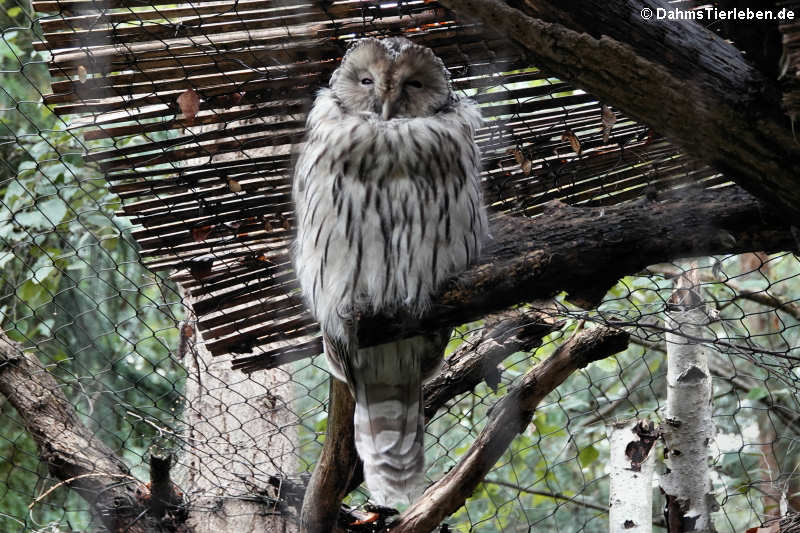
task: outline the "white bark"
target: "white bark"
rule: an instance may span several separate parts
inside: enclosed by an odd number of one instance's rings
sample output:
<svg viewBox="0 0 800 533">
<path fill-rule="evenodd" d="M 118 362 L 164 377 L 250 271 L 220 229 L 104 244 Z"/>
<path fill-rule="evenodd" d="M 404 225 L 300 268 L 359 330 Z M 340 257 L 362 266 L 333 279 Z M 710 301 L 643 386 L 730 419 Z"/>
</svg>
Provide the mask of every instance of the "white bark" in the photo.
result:
<svg viewBox="0 0 800 533">
<path fill-rule="evenodd" d="M 609 424 L 608 429 L 610 448 L 609 474 L 610 478 L 609 525 L 609 533 L 650 533 L 652 529 L 652 485 L 655 453 L 652 439 L 642 438 L 637 430 L 649 426 L 649 422 L 631 419 Z"/>
<path fill-rule="evenodd" d="M 681 277 L 673 298 L 680 309 L 666 313 L 666 329 L 677 332 L 666 334 L 668 364 L 667 371 L 667 398 L 663 431 L 667 472 L 662 477 L 662 488 L 667 499 L 668 515 L 668 531 L 714 532 L 711 520 L 709 502 L 710 484 L 708 459 L 709 443 L 714 435 L 711 400 L 712 387 L 708 361 L 711 350 L 708 346 L 694 343 L 686 337 L 703 338 L 708 336 L 708 312 L 694 291 L 684 287 Z"/>
<path fill-rule="evenodd" d="M 186 409 L 184 420 L 188 427 L 188 445 L 175 478 L 189 501 L 189 518 L 187 523 L 195 533 L 217 533 L 221 532 L 252 533 L 274 532 L 293 533 L 298 531 L 296 524 L 273 498 L 278 496 L 276 489 L 269 481 L 270 476 L 284 477 L 296 472 L 296 456 L 293 452 L 297 420 L 290 408 L 292 388 L 289 374 L 281 369 L 263 371 L 248 375 L 231 370 L 230 356 L 213 358 L 197 336 L 195 349 L 185 350 L 184 363 L 188 373 L 186 391 Z"/>
</svg>

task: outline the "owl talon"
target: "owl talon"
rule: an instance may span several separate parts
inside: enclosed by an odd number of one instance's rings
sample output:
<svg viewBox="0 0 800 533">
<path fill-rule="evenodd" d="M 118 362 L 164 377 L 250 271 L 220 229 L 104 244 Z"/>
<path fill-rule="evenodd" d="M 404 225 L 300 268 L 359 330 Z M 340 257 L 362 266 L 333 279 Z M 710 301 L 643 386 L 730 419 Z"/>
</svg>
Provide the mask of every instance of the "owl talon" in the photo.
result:
<svg viewBox="0 0 800 533">
<path fill-rule="evenodd" d="M 399 514 L 398 510 L 394 508 L 367 503 L 364 506 L 365 511 L 372 513 L 376 513 L 383 517 L 387 517 Z"/>
<path fill-rule="evenodd" d="M 357 526 L 364 525 L 376 522 L 377 520 L 381 518 L 381 514 L 374 512 L 370 512 L 365 518 L 357 520 L 347 525 L 350 526 Z"/>
<path fill-rule="evenodd" d="M 363 511 L 353 509 L 348 512 L 348 517 L 357 519 L 347 524 L 348 530 L 370 532 L 380 531 L 386 524 L 386 518 L 399 514 L 396 509 L 374 505 L 366 504 Z"/>
</svg>

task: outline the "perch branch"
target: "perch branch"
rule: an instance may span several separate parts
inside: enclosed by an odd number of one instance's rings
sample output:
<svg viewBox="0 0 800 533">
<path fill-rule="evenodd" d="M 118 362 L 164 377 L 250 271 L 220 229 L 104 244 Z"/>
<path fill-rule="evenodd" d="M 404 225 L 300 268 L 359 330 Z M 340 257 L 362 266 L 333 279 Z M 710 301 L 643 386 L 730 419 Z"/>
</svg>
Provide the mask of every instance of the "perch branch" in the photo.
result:
<svg viewBox="0 0 800 533">
<path fill-rule="evenodd" d="M 21 346 L 0 333 L 0 391 L 17 411 L 30 435 L 36 443 L 40 458 L 48 466 L 50 473 L 85 499 L 110 531 L 124 530 L 134 533 L 157 531 L 144 520 L 137 520 L 144 510 L 140 497 L 146 490 L 144 484 L 132 477 L 125 463 L 83 424 L 56 381 L 32 353 L 22 351 Z"/>
<path fill-rule="evenodd" d="M 440 408 L 459 394 L 473 390 L 482 381 L 486 381 L 489 386 L 494 389 L 500 379 L 499 363 L 515 352 L 532 350 L 539 346 L 543 337 L 562 325 L 545 314 L 529 310 L 515 309 L 486 317 L 484 327 L 469 335 L 455 352 L 444 361 L 442 371 L 425 383 L 423 394 L 426 420 L 430 420 Z"/>
<path fill-rule="evenodd" d="M 445 362 L 441 372 L 424 385 L 426 419 L 430 419 L 445 404 L 459 394 L 470 391 L 483 380 L 492 383 L 500 377 L 497 365 L 508 356 L 519 351 L 529 351 L 540 345 L 542 337 L 561 325 L 543 312 L 519 309 L 488 316 L 484 327 L 468 336 L 463 343 Z M 357 487 L 364 479 L 353 444 L 353 401 L 346 386 L 332 379 L 328 434 L 322 454 L 310 482 L 304 499 L 303 522 L 308 531 L 329 531 L 334 527 L 343 497 Z"/>
<path fill-rule="evenodd" d="M 477 19 L 500 34 L 509 36 L 529 54 L 528 61 L 591 93 L 607 104 L 617 107 L 633 118 L 658 128 L 659 132 L 690 154 L 718 169 L 755 195 L 774 204 L 797 220 L 800 209 L 800 180 L 796 170 L 800 164 L 800 145 L 794 139 L 790 121 L 780 108 L 780 90 L 772 76 L 766 76 L 747 61 L 736 47 L 700 24 L 690 20 L 645 20 L 641 14 L 643 9 L 675 9 L 663 0 L 623 0 L 611 6 L 598 0 L 558 2 L 554 0 L 442 0 L 442 4 L 464 17 Z"/>
<path fill-rule="evenodd" d="M 351 480 L 358 465 L 358 459 L 354 441 L 354 429 L 353 420 L 355 404 L 346 384 L 331 378 L 330 383 L 330 395 L 327 426 L 327 434 L 321 455 L 315 467 L 304 496 L 301 514 L 301 523 L 304 531 L 311 533 L 327 533 L 337 531 L 337 518 L 342 500 L 346 496 Z"/>
<path fill-rule="evenodd" d="M 736 186 L 723 189 L 686 191 L 662 201 L 642 201 L 609 207 L 583 208 L 554 204 L 541 216 L 531 219 L 498 216 L 493 222 L 492 231 L 493 236 L 481 261 L 448 284 L 434 299 L 434 303 L 424 316 L 364 316 L 359 319 L 359 341 L 362 346 L 370 346 L 444 327 L 462 324 L 522 302 L 547 298 L 566 290 L 569 300 L 586 308 L 593 308 L 621 277 L 641 271 L 646 266 L 683 257 L 745 252 L 757 250 L 775 251 L 793 249 L 794 243 L 788 223 Z"/>
<path fill-rule="evenodd" d="M 486 426 L 458 464 L 427 490 L 422 498 L 402 515 L 390 528 L 393 533 L 427 532 L 432 530 L 447 516 L 456 511 L 473 492 L 516 436 L 527 428 L 540 401 L 558 386 L 574 371 L 594 361 L 607 357 L 625 349 L 628 342 L 628 334 L 604 327 L 591 330 L 583 330 L 572 337 L 558 348 L 553 355 L 534 367 L 523 377 L 518 386 L 494 405 Z"/>
</svg>

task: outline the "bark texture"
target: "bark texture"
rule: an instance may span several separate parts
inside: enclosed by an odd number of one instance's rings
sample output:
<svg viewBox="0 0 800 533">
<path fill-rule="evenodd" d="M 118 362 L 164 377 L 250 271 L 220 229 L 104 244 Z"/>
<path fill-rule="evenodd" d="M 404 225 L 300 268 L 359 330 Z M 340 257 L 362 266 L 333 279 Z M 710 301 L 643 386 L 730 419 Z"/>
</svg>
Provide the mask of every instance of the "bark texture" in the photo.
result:
<svg viewBox="0 0 800 533">
<path fill-rule="evenodd" d="M 692 342 L 689 338 L 701 338 L 706 335 L 709 318 L 701 297 L 694 290 L 695 281 L 683 276 L 678 279 L 677 287 L 669 301 L 672 311 L 667 312 L 666 323 L 667 329 L 678 333 L 666 333 L 667 351 L 667 395 L 664 426 L 662 432 L 665 445 L 665 461 L 667 472 L 661 477 L 661 485 L 665 496 L 668 533 L 698 532 L 707 533 L 715 531 L 711 519 L 710 470 L 708 462 L 709 444 L 714 435 L 711 400 L 712 394 L 711 374 L 708 361 L 711 350 L 706 346 Z"/>
<path fill-rule="evenodd" d="M 796 246 L 787 221 L 737 187 L 724 189 L 705 190 L 689 189 L 659 201 L 646 200 L 611 207 L 581 208 L 555 203 L 541 216 L 533 219 L 498 216 L 493 221 L 491 232 L 494 237 L 479 263 L 455 279 L 436 296 L 430 309 L 424 316 L 363 316 L 359 323 L 359 342 L 364 347 L 468 322 L 519 303 L 547 298 L 566 290 L 569 300 L 586 308 L 594 308 L 606 293 L 621 277 L 641 271 L 646 266 L 679 258 L 761 250 L 769 252 L 792 249 Z"/>
<path fill-rule="evenodd" d="M 540 346 L 544 336 L 562 325 L 542 312 L 522 309 L 514 309 L 485 317 L 484 327 L 469 335 L 454 353 L 444 361 L 441 371 L 425 383 L 423 393 L 426 420 L 433 418 L 438 410 L 459 394 L 471 391 L 480 383 L 484 381 L 494 390 L 501 379 L 501 371 L 498 367 L 502 361 L 516 352 L 529 352 Z"/>
<path fill-rule="evenodd" d="M 656 454 L 653 448 L 657 437 L 653 424 L 645 420 L 632 419 L 613 423 L 608 426 L 610 449 L 609 474 L 610 479 L 609 524 L 609 533 L 648 533 L 652 531 L 653 520 L 652 511 L 652 483 Z"/>
<path fill-rule="evenodd" d="M 612 5 L 596 0 L 510 0 L 441 0 L 461 16 L 475 18 L 521 45 L 530 55 L 529 61 L 593 94 L 605 103 L 617 107 L 633 118 L 654 126 L 666 137 L 692 155 L 723 172 L 753 194 L 778 206 L 786 213 L 800 214 L 800 179 L 796 171 L 800 162 L 800 146 L 795 142 L 790 121 L 781 108 L 779 88 L 774 77 L 763 73 L 745 59 L 738 48 L 699 23 L 693 21 L 644 19 L 642 9 L 675 9 L 663 0 L 623 0 Z"/>
<path fill-rule="evenodd" d="M 346 384 L 331 377 L 326 439 L 304 497 L 301 518 L 303 530 L 308 533 L 325 533 L 337 531 L 337 519 L 342 501 L 349 491 L 356 468 L 360 471 L 360 464 L 355 447 L 354 436 L 354 416 L 355 402 Z"/>
<path fill-rule="evenodd" d="M 292 390 L 289 374 L 280 370 L 267 371 L 247 376 L 231 369 L 229 357 L 214 358 L 203 346 L 201 337 L 196 337 L 187 350 L 183 361 L 188 373 L 185 395 L 186 405 L 184 420 L 189 432 L 187 439 L 190 444 L 176 471 L 176 479 L 187 495 L 189 511 L 188 523 L 197 533 L 217 533 L 222 531 L 240 533 L 261 533 L 265 531 L 287 533 L 299 531 L 296 521 L 297 512 L 287 508 L 288 502 L 279 491 L 281 484 L 275 480 L 296 471 L 293 439 L 296 417 L 288 406 Z"/>
</svg>

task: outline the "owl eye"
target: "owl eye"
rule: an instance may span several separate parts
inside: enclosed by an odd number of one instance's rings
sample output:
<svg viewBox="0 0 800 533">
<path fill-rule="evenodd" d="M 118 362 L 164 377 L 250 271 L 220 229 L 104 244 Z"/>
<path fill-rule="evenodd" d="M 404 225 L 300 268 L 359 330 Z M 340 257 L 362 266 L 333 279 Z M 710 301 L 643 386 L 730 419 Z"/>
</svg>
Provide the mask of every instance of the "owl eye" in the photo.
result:
<svg viewBox="0 0 800 533">
<path fill-rule="evenodd" d="M 420 81 L 416 80 L 410 80 L 406 82 L 406 86 L 407 85 L 417 89 L 422 88 L 422 84 Z"/>
<path fill-rule="evenodd" d="M 361 84 L 366 86 L 371 85 L 373 84 L 373 80 L 370 78 L 364 78 L 361 80 Z"/>
</svg>

